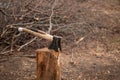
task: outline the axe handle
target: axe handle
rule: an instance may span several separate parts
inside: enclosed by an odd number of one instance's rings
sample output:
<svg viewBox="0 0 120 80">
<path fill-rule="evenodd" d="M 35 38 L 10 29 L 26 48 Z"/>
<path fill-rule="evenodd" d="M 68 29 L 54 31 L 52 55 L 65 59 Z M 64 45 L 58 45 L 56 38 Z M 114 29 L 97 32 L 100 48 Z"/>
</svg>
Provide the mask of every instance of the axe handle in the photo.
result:
<svg viewBox="0 0 120 80">
<path fill-rule="evenodd" d="M 23 31 L 29 33 L 38 37 L 43 38 L 50 41 L 53 41 L 53 36 L 49 34 L 47 34 L 47 33 L 43 31 L 41 33 L 38 29 L 38 32 L 36 32 L 26 28 L 20 28 L 22 27 L 18 28 L 19 31 Z"/>
</svg>

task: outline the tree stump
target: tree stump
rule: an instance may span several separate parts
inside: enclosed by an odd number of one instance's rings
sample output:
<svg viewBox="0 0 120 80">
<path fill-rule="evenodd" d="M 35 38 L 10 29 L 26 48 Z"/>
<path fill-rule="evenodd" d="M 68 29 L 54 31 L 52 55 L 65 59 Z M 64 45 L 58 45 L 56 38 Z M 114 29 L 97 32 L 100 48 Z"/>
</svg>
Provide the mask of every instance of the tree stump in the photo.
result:
<svg viewBox="0 0 120 80">
<path fill-rule="evenodd" d="M 53 50 L 51 50 L 47 48 L 42 48 L 44 49 L 40 49 L 36 50 L 37 54 L 37 80 L 61 80 L 61 76 L 60 63 L 60 51 L 57 52 Z"/>
</svg>

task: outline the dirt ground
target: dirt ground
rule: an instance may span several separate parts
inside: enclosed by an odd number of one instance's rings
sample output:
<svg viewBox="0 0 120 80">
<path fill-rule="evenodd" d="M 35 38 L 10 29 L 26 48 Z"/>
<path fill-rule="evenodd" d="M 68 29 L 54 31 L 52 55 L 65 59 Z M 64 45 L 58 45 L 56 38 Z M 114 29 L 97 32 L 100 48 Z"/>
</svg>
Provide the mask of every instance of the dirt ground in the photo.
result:
<svg viewBox="0 0 120 80">
<path fill-rule="evenodd" d="M 70 31 L 66 32 L 64 37 L 65 37 L 65 41 L 63 38 L 62 47 L 61 60 L 62 66 L 61 64 L 62 71 L 61 69 L 62 75 L 62 80 L 120 80 L 120 1 L 118 0 L 76 0 L 72 3 L 77 2 L 77 4 L 72 6 L 76 7 L 75 9 L 73 8 L 75 11 L 71 13 L 70 21 L 72 21 L 71 19 L 75 20 L 76 24 L 75 25 L 71 25 L 71 29 L 73 30 L 77 28 L 81 30 L 81 33 L 77 33 L 77 29 L 76 32 L 75 36 L 71 35 Z M 36 78 L 36 57 L 35 50 L 30 46 L 25 49 L 26 50 L 16 51 L 12 51 L 14 52 L 4 54 L 0 53 L 0 80 L 35 80 Z M 2 50 L 4 46 L 0 46 L 0 50 Z M 83 38 L 82 42 L 79 40 Z M 89 30 L 85 29 L 89 27 Z M 79 42 L 76 44 L 77 40 Z M 83 31 L 84 32 L 86 33 L 84 35 Z M 88 34 L 87 36 L 85 35 Z M 73 37 L 74 39 L 71 38 Z"/>
<path fill-rule="evenodd" d="M 97 47 L 98 51 L 95 51 L 96 48 L 90 49 L 88 50 L 84 48 L 83 49 L 79 48 L 75 48 L 75 50 L 63 51 L 63 53 L 61 53 L 62 71 L 62 80 L 119 80 L 120 78 L 120 56 L 119 52 L 110 53 L 106 53 L 103 51 L 99 51 L 102 49 L 98 48 Z M 36 56 L 35 51 L 29 51 L 27 52 L 15 52 L 11 53 L 8 55 L 1 55 L 0 58 L 0 80 L 35 80 L 36 78 Z M 93 41 L 93 42 L 89 44 L 94 45 L 95 42 Z"/>
</svg>

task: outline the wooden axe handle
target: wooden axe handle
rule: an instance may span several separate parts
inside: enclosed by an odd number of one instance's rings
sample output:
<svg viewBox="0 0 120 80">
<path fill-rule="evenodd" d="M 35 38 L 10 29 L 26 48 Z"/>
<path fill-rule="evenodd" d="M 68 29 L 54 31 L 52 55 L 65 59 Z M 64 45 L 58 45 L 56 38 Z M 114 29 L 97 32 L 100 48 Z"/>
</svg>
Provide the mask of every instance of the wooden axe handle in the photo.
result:
<svg viewBox="0 0 120 80">
<path fill-rule="evenodd" d="M 53 36 L 51 35 L 46 33 L 46 32 L 39 30 L 36 32 L 26 28 L 22 28 L 20 27 L 19 26 L 18 31 L 23 31 L 29 33 L 38 37 L 40 37 L 50 41 L 53 41 Z"/>
</svg>

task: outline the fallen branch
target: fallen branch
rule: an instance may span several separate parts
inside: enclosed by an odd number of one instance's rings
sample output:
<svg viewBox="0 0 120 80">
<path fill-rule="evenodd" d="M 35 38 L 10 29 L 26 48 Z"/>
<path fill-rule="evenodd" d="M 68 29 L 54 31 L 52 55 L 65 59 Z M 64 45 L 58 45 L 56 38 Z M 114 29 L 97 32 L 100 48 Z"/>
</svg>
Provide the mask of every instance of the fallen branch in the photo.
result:
<svg viewBox="0 0 120 80">
<path fill-rule="evenodd" d="M 76 44 L 77 44 L 82 41 L 83 41 L 85 37 L 81 37 L 83 38 L 79 38 L 77 42 L 76 40 Z"/>
<path fill-rule="evenodd" d="M 7 50 L 9 51 L 1 52 L 1 54 L 5 54 L 13 51 L 15 50 Z"/>
<path fill-rule="evenodd" d="M 30 41 L 26 43 L 19 47 L 21 48 L 17 49 L 17 51 L 19 51 L 26 46 L 31 43 L 38 38 L 36 37 L 34 37 L 34 38 L 30 40 Z"/>
</svg>

